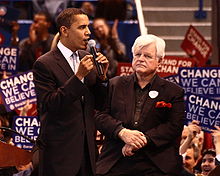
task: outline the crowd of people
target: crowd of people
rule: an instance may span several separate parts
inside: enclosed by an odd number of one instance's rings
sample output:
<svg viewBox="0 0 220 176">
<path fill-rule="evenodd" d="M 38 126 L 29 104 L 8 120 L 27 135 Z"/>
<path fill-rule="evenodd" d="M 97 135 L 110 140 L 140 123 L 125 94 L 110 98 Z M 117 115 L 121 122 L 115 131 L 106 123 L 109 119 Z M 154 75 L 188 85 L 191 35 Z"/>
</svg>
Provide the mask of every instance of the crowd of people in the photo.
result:
<svg viewBox="0 0 220 176">
<path fill-rule="evenodd" d="M 41 122 L 40 134 L 36 143 L 37 149 L 37 167 L 31 162 L 24 166 L 16 166 L 8 168 L 0 168 L 0 175 L 9 176 L 46 176 L 50 175 L 57 176 L 63 175 L 68 176 L 179 176 L 211 176 L 219 173 L 220 157 L 220 127 L 216 126 L 209 135 L 213 139 L 211 148 L 205 147 L 205 133 L 201 128 L 198 121 L 194 121 L 184 126 L 185 112 L 183 89 L 175 84 L 160 78 L 156 71 L 165 55 L 165 41 L 161 38 L 151 34 L 139 36 L 135 41 L 131 49 L 133 54 L 132 65 L 134 73 L 128 76 L 116 76 L 118 62 L 129 62 L 126 53 L 126 46 L 121 41 L 117 31 L 119 20 L 126 19 L 126 15 L 121 19 L 114 17 L 113 25 L 109 25 L 108 20 L 100 11 L 105 3 L 111 4 L 111 1 L 100 1 L 99 16 L 95 14 L 95 6 L 89 1 L 81 3 L 81 8 L 67 8 L 60 10 L 56 17 L 57 33 L 49 33 L 54 19 L 49 12 L 41 11 L 34 14 L 33 21 L 30 27 L 28 37 L 19 42 L 19 63 L 18 72 L 22 72 L 32 70 L 34 74 L 34 80 L 37 99 L 38 112 Z M 0 110 L 0 127 L 11 127 L 13 115 L 28 116 L 28 110 L 33 106 L 28 103 L 19 111 L 7 113 L 1 99 Z M 97 56 L 94 61 L 93 55 L 89 53 L 88 42 L 92 34 L 96 40 Z M 13 145 L 12 136 L 0 128 L 0 138 L 2 142 Z M 95 62 L 100 65 L 104 75 L 98 75 Z M 97 132 L 102 140 L 96 143 Z M 4 71 L 2 79 L 8 78 Z"/>
</svg>

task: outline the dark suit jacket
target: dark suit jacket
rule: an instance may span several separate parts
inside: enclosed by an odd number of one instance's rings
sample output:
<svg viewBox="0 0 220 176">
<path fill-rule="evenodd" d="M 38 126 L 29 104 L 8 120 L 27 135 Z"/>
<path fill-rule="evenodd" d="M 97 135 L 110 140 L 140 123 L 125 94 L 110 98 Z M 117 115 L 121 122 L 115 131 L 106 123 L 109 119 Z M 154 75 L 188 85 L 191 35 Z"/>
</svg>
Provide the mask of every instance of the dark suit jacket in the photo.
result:
<svg viewBox="0 0 220 176">
<path fill-rule="evenodd" d="M 182 159 L 179 155 L 179 144 L 177 141 L 178 137 L 181 136 L 185 114 L 184 112 L 185 108 L 183 99 L 184 93 L 183 89 L 176 85 L 163 79 L 156 75 L 156 76 L 149 91 L 156 91 L 160 94 L 156 98 L 152 98 L 148 95 L 145 101 L 139 123 L 139 127 L 137 129 L 145 133 L 150 139 L 151 143 L 142 149 L 143 155 L 145 155 L 159 168 L 166 173 L 177 173 L 177 176 L 181 170 L 182 163 Z M 116 77 L 110 80 L 109 85 L 109 91 L 106 109 L 96 115 L 97 129 L 101 131 L 106 136 L 102 150 L 97 163 L 97 173 L 101 174 L 105 173 L 123 156 L 121 151 L 124 144 L 120 139 L 114 136 L 114 132 L 122 125 L 129 129 L 134 129 L 132 123 L 135 107 L 135 101 L 134 80 L 135 74 L 129 75 L 131 76 Z M 160 108 L 155 107 L 157 102 L 164 101 L 172 104 L 172 108 L 168 108 L 164 107 Z"/>
<path fill-rule="evenodd" d="M 58 48 L 54 50 L 49 52 L 42 56 L 35 62 L 33 70 L 34 74 L 34 81 L 36 88 L 36 92 L 38 101 L 38 105 L 41 122 L 40 141 L 44 144 L 40 152 L 40 175 L 43 176 L 74 176 L 79 170 L 83 156 L 84 150 L 84 140 L 87 139 L 91 165 L 92 165 L 93 173 L 95 173 L 95 125 L 93 117 L 94 113 L 95 101 L 93 93 L 97 91 L 100 96 L 103 87 L 102 83 L 97 80 L 96 75 L 92 70 L 84 79 L 84 83 L 81 82 L 74 74 L 65 58 L 63 56 Z M 86 53 L 81 51 L 79 53 L 81 59 Z"/>
</svg>

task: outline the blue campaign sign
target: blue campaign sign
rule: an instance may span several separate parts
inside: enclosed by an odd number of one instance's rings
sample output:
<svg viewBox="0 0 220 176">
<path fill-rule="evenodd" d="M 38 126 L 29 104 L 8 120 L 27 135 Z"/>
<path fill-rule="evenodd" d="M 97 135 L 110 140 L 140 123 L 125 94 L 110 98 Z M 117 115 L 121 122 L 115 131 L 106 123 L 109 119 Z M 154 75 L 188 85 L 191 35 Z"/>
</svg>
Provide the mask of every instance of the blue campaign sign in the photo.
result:
<svg viewBox="0 0 220 176">
<path fill-rule="evenodd" d="M 184 88 L 186 93 L 189 92 L 194 94 L 203 95 L 211 97 L 216 98 L 220 97 L 220 68 L 216 67 L 217 68 L 214 67 L 210 68 L 180 68 L 179 73 L 179 82 L 181 87 Z"/>
<path fill-rule="evenodd" d="M 7 111 L 9 111 L 25 106 L 28 100 L 30 104 L 36 103 L 36 99 L 35 86 L 33 82 L 33 72 L 29 71 L 30 72 L 25 72 L 21 74 L 16 75 L 0 81 L 0 92 L 2 95 L 3 100 Z"/>
<path fill-rule="evenodd" d="M 211 98 L 199 95 L 192 94 L 188 93 L 186 93 L 185 101 L 186 103 L 186 121 L 189 122 L 196 120 L 200 122 L 200 125 L 204 131 L 210 131 L 210 129 L 216 129 L 213 127 L 218 126 L 220 126 L 220 100 L 218 100 Z"/>
<path fill-rule="evenodd" d="M 173 75 L 169 76 L 163 78 L 166 80 L 172 82 L 178 85 L 179 85 L 179 76 L 177 75 Z"/>
<path fill-rule="evenodd" d="M 13 142 L 15 145 L 16 146 L 24 149 L 31 150 L 34 144 L 32 143 L 28 140 L 21 136 L 23 135 L 30 138 L 31 139 L 35 141 L 36 141 L 37 138 L 39 134 L 40 126 L 40 122 L 38 117 L 36 116 L 15 116 L 13 119 L 13 125 L 12 125 L 14 130 L 20 134 L 22 135 L 14 134 L 13 135 Z"/>
<path fill-rule="evenodd" d="M 18 48 L 14 47 L 6 47 L 0 46 L 0 71 L 14 72 L 12 73 L 16 72 L 18 63 Z"/>
</svg>

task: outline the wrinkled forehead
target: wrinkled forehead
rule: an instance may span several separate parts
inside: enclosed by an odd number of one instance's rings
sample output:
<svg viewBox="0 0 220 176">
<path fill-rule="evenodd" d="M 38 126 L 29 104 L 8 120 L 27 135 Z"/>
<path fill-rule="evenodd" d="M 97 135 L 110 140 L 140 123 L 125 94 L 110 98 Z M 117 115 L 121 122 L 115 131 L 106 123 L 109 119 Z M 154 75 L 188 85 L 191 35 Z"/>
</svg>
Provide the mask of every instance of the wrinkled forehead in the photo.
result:
<svg viewBox="0 0 220 176">
<path fill-rule="evenodd" d="M 152 46 L 154 50 L 156 53 L 156 43 L 153 41 L 149 43 L 139 44 L 135 45 L 133 49 L 133 53 L 134 53 L 138 52 L 142 50 L 142 52 L 144 47 L 146 53 L 147 51 L 148 53 L 148 48 L 151 49 L 152 49 Z"/>
</svg>

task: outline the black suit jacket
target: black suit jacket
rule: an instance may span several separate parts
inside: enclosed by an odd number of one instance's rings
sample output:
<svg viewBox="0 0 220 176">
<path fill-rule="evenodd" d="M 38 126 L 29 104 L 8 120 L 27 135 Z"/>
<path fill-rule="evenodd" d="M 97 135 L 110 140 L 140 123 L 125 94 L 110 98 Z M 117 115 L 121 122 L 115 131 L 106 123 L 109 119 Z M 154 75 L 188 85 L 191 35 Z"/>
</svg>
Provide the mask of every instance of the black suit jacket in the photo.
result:
<svg viewBox="0 0 220 176">
<path fill-rule="evenodd" d="M 184 93 L 183 89 L 176 85 L 163 79 L 156 75 L 156 76 L 149 91 L 156 91 L 159 93 L 157 97 L 152 98 L 148 95 L 144 103 L 142 113 L 139 121 L 139 125 L 136 129 L 141 131 L 147 135 L 150 139 L 151 143 L 142 149 L 143 155 L 145 155 L 161 170 L 166 173 L 173 173 L 180 174 L 182 163 L 182 159 L 179 155 L 179 144 L 177 141 L 178 137 L 181 136 L 185 114 L 184 112 L 185 108 L 183 99 Z M 106 109 L 96 115 L 97 128 L 106 136 L 100 156 L 97 163 L 97 173 L 102 174 L 108 172 L 111 167 L 123 156 L 121 151 L 124 144 L 120 139 L 114 136 L 115 131 L 122 125 L 129 129 L 133 129 L 133 119 L 135 107 L 135 101 L 134 80 L 135 74 L 129 75 L 131 76 L 116 77 L 110 80 L 109 85 L 109 91 Z M 162 101 L 172 104 L 172 108 L 168 108 L 164 107 L 160 108 L 156 108 L 156 103 Z"/>
<path fill-rule="evenodd" d="M 83 156 L 84 150 L 84 140 L 87 139 L 90 158 L 90 162 L 92 166 L 93 173 L 95 173 L 95 125 L 93 117 L 94 112 L 94 108 L 96 104 L 95 99 L 95 92 L 98 92 L 101 97 L 101 92 L 105 89 L 102 83 L 98 80 L 94 71 L 91 71 L 84 79 L 84 84 L 75 76 L 68 63 L 58 48 L 55 49 L 42 56 L 35 62 L 33 70 L 34 74 L 34 81 L 36 88 L 39 112 L 41 123 L 40 139 L 42 144 L 40 152 L 40 176 L 61 176 L 59 175 L 67 176 L 74 176 L 79 170 Z M 79 53 L 80 59 L 87 53 L 80 51 Z"/>
</svg>

